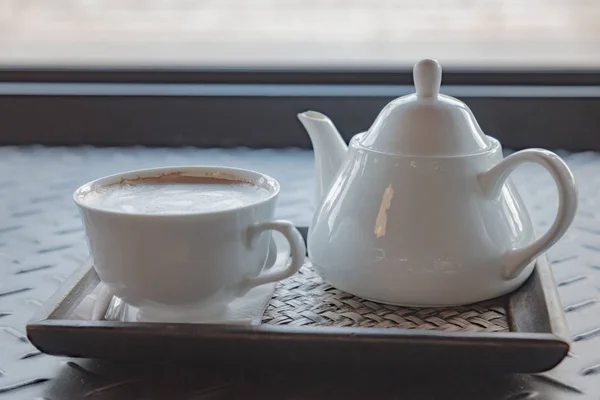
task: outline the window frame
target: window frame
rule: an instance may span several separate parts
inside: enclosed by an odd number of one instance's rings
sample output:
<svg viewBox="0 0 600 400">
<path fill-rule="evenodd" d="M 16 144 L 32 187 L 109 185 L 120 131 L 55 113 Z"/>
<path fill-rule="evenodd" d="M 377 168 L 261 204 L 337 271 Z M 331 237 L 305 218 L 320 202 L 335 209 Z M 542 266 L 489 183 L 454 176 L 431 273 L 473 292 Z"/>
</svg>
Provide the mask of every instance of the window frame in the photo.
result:
<svg viewBox="0 0 600 400">
<path fill-rule="evenodd" d="M 330 116 L 347 140 L 353 135 L 367 129 L 383 106 L 395 97 L 412 92 L 412 72 L 407 69 L 350 68 L 346 69 L 308 68 L 300 69 L 270 68 L 94 68 L 18 67 L 0 67 L 0 145 L 27 145 L 31 144 L 116 146 L 137 145 L 153 146 L 252 147 L 293 147 L 310 148 L 310 143 L 296 117 L 296 113 L 309 109 L 318 110 Z M 570 70 L 546 69 L 451 69 L 444 70 L 442 92 L 458 97 L 470 107 L 486 133 L 497 138 L 508 148 L 541 147 L 576 151 L 600 149 L 600 141 L 594 131 L 600 126 L 600 71 L 592 69 Z"/>
</svg>

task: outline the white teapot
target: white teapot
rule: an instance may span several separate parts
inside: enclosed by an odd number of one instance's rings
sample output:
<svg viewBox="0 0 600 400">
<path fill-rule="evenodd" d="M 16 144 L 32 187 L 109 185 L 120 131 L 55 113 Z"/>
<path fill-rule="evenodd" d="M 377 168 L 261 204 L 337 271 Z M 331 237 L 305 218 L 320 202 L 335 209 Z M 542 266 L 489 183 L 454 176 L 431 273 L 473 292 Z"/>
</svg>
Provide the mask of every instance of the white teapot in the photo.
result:
<svg viewBox="0 0 600 400">
<path fill-rule="evenodd" d="M 347 146 L 330 120 L 322 114 L 311 111 L 300 114 L 299 118 L 310 135 L 315 154 L 318 204 L 308 235 L 308 255 L 315 269 L 326 282 L 343 291 L 378 302 L 410 306 L 446 306 L 468 304 L 503 295 L 519 287 L 532 272 L 535 259 L 563 236 L 573 220 L 577 206 L 577 190 L 573 175 L 563 161 L 554 153 L 541 149 L 522 150 L 504 158 L 500 141 L 483 133 L 469 108 L 461 101 L 439 93 L 442 67 L 434 60 L 426 59 L 417 63 L 413 71 L 416 93 L 395 99 L 384 108 L 368 131 L 355 135 Z M 538 238 L 523 202 L 509 175 L 517 166 L 529 162 L 538 163 L 550 173 L 558 187 L 559 203 L 556 219 L 548 231 Z"/>
</svg>

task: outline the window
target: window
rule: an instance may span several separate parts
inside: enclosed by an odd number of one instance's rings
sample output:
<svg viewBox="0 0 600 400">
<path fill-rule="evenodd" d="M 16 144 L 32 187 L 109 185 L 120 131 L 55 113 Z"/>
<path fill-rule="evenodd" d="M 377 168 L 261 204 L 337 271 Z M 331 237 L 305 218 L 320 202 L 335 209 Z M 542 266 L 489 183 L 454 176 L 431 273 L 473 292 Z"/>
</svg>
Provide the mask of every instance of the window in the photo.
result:
<svg viewBox="0 0 600 400">
<path fill-rule="evenodd" d="M 394 97 L 411 91 L 411 65 L 422 57 L 435 57 L 444 65 L 444 90 L 470 104 L 485 130 L 512 147 L 531 146 L 562 147 L 577 149 L 600 148 L 594 132 L 600 121 L 600 3 L 593 0 L 510 0 L 480 1 L 458 0 L 203 0 L 199 1 L 133 0 L 0 0 L 0 120 L 12 128 L 0 135 L 2 143 L 99 144 L 309 146 L 294 114 L 310 107 L 331 114 L 347 137 L 368 127 L 381 107 Z M 224 124 L 223 115 L 235 116 Z"/>
</svg>

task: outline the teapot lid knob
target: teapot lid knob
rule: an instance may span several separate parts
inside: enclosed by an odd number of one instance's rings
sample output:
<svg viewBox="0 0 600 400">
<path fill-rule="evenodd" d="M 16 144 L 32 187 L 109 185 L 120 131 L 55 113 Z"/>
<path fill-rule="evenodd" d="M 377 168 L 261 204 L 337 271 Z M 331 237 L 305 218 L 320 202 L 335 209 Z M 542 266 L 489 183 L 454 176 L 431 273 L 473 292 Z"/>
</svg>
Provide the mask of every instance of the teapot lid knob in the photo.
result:
<svg viewBox="0 0 600 400">
<path fill-rule="evenodd" d="M 416 64 L 413 70 L 413 75 L 417 96 L 420 98 L 437 98 L 440 89 L 442 70 L 440 65 L 435 59 L 424 59 Z"/>
<path fill-rule="evenodd" d="M 387 154 L 398 155 L 434 157 L 459 156 L 477 154 L 491 149 L 494 142 L 482 131 L 468 106 L 456 98 L 440 93 L 442 69 L 438 61 L 431 59 L 423 59 L 414 65 L 413 74 L 416 93 L 408 94 L 394 99 L 383 108 L 367 132 L 358 141 L 362 147 Z"/>
</svg>

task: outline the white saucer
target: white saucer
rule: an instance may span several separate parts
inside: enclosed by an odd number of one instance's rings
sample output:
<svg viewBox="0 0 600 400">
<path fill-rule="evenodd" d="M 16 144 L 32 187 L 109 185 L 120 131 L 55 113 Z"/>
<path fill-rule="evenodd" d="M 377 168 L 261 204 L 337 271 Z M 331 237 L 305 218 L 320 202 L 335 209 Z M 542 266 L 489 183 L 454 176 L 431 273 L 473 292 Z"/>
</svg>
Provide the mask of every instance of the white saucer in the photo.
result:
<svg viewBox="0 0 600 400">
<path fill-rule="evenodd" d="M 271 283 L 252 288 L 243 296 L 233 301 L 226 310 L 213 310 L 200 314 L 193 308 L 185 309 L 181 308 L 166 310 L 140 310 L 125 303 L 117 297 L 111 295 L 106 286 L 100 283 L 80 304 L 72 315 L 72 319 L 95 320 L 107 320 L 129 322 L 162 322 L 185 323 L 216 323 L 241 324 L 259 324 L 263 314 L 271 299 L 276 283 Z M 282 235 L 275 232 L 272 236 L 272 244 L 270 254 L 266 262 L 265 268 L 280 268 L 289 261 L 290 248 L 288 243 Z"/>
</svg>

